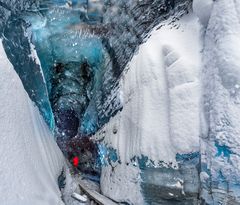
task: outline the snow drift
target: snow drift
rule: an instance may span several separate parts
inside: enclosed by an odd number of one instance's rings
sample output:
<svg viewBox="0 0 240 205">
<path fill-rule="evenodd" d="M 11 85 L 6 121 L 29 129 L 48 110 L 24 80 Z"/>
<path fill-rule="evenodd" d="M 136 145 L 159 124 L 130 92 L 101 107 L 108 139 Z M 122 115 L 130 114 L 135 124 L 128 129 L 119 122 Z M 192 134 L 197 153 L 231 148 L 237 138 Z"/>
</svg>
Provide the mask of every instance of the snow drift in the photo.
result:
<svg viewBox="0 0 240 205">
<path fill-rule="evenodd" d="M 200 100 L 201 92 L 200 78 L 201 58 L 200 52 L 202 47 L 200 36 L 200 25 L 197 18 L 194 14 L 190 13 L 174 23 L 169 20 L 160 24 L 155 30 L 151 32 L 151 36 L 145 43 L 141 45 L 138 52 L 129 63 L 120 79 L 119 97 L 120 97 L 123 107 L 122 111 L 112 118 L 94 137 L 97 140 L 103 139 L 106 146 L 116 149 L 121 163 L 113 165 L 114 171 L 108 167 L 102 168 L 101 185 L 103 193 L 119 201 L 127 200 L 131 204 L 143 204 L 142 198 L 140 192 L 140 185 L 141 181 L 140 172 L 137 167 L 132 165 L 132 158 L 145 156 L 153 163 L 155 167 L 162 166 L 178 168 L 178 164 L 175 157 L 179 154 L 189 154 L 199 152 L 199 138 L 201 134 L 200 124 L 201 112 Z M 179 187 L 180 181 L 172 186 Z M 158 184 L 162 180 L 158 179 L 154 183 Z M 187 189 L 181 185 L 181 189 Z M 131 188 L 130 192 L 126 187 Z"/>
<path fill-rule="evenodd" d="M 38 108 L 32 102 L 25 91 L 21 82 L 13 67 L 7 58 L 1 40 L 0 43 L 0 98 L 0 133 L 1 138 L 0 149 L 0 153 L 1 157 L 0 162 L 0 205 L 51 205 L 55 204 L 61 205 L 63 203 L 57 181 L 59 175 L 60 175 L 64 165 L 64 159 L 62 154 L 57 146 L 49 129 L 39 112 Z"/>
</svg>

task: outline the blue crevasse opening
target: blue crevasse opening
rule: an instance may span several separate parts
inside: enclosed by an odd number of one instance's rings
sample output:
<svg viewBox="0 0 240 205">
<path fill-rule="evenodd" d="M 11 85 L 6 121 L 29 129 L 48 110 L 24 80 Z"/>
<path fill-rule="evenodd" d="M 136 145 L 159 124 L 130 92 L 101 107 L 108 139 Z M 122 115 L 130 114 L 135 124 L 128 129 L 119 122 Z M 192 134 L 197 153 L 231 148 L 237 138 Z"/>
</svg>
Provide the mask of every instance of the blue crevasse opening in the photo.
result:
<svg viewBox="0 0 240 205">
<path fill-rule="evenodd" d="M 97 92 L 98 87 L 101 83 L 102 70 L 104 66 L 104 54 L 105 50 L 99 37 L 86 33 L 81 33 L 81 23 L 84 23 L 81 17 L 81 11 L 62 7 L 55 7 L 42 12 L 28 13 L 23 18 L 30 23 L 29 31 L 31 31 L 32 41 L 36 48 L 41 64 L 46 81 L 48 92 L 51 97 L 53 90 L 53 84 L 52 80 L 56 74 L 54 71 L 54 66 L 58 63 L 64 64 L 67 67 L 68 63 L 76 63 L 75 67 L 80 66 L 82 62 L 87 61 L 91 70 L 93 77 L 92 81 L 93 83 L 90 88 L 86 88 L 88 93 L 84 93 L 83 95 L 88 95 L 89 101 L 94 92 Z M 84 105 L 87 110 L 88 114 L 81 113 L 83 117 L 80 131 L 89 134 L 97 130 L 97 119 L 93 120 L 95 118 L 90 118 L 89 115 L 96 116 L 96 106 L 92 100 L 88 109 L 88 105 Z M 67 78 L 61 85 L 66 88 L 70 86 L 67 83 L 75 83 Z M 79 91 L 78 100 L 86 101 L 85 97 L 81 98 L 81 94 Z M 65 74 L 69 76 L 71 75 L 71 69 L 65 68 L 63 69 L 68 69 L 69 74 Z M 74 85 L 72 88 L 67 91 L 74 91 Z M 65 81 L 67 85 L 62 85 Z M 61 1 L 60 3 L 65 3 Z M 61 79 L 56 79 L 60 81 Z"/>
</svg>

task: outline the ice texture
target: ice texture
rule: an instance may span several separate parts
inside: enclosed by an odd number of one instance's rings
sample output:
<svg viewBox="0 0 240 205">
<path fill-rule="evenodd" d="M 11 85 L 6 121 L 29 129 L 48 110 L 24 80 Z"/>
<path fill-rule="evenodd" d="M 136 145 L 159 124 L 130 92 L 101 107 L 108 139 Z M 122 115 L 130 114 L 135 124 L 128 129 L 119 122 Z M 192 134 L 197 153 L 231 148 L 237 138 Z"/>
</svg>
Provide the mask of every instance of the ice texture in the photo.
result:
<svg viewBox="0 0 240 205">
<path fill-rule="evenodd" d="M 240 134 L 239 123 L 239 115 L 240 111 L 239 102 L 239 56 L 239 51 L 240 39 L 238 34 L 240 30 L 239 18 L 240 16 L 240 5 L 239 1 L 231 1 L 223 0 L 214 2 L 208 25 L 204 37 L 204 49 L 203 56 L 204 66 L 202 74 L 203 84 L 203 95 L 205 115 L 208 127 L 208 134 L 202 139 L 201 146 L 202 147 L 201 154 L 202 170 L 201 174 L 202 186 L 202 196 L 208 204 L 222 203 L 233 204 L 239 204 L 240 200 L 239 191 L 239 187 L 240 183 L 239 178 L 239 138 Z"/>
<path fill-rule="evenodd" d="M 26 32 L 28 31 L 26 29 L 27 25 L 23 20 L 19 19 L 15 19 L 14 17 L 10 17 L 5 27 L 3 34 L 4 35 L 3 44 L 7 55 L 12 64 L 13 64 L 14 68 L 20 77 L 23 83 L 24 87 L 28 93 L 31 99 L 36 103 L 49 126 L 53 129 L 54 125 L 54 121 L 49 99 L 47 88 L 41 65 L 35 49 L 34 45 L 32 45 Z"/>
<path fill-rule="evenodd" d="M 25 21 L 20 17 L 26 10 L 36 8 L 38 4 L 38 1 L 28 1 L 24 0 L 18 1 L 7 1 L 3 0 L 5 1 L 1 1 L 0 8 L 1 15 L 0 22 L 0 30 L 1 36 L 4 36 L 3 40 L 3 44 L 6 51 L 7 55 L 21 79 L 23 83 L 24 87 L 32 100 L 36 103 L 49 126 L 52 128 L 54 127 L 54 122 L 45 81 L 39 59 L 33 46 L 30 41 L 29 36 L 27 33 L 27 25 Z"/>
<path fill-rule="evenodd" d="M 55 142 L 47 124 L 44 121 L 38 109 L 30 99 L 25 90 L 20 79 L 14 70 L 12 65 L 9 61 L 4 50 L 1 38 L 0 43 L 0 79 L 1 83 L 0 90 L 0 95 L 1 99 L 0 104 L 0 126 L 1 140 L 0 151 L 1 157 L 0 162 L 1 166 L 0 177 L 0 194 L 1 196 L 0 203 L 6 205 L 11 205 L 15 204 L 22 205 L 37 205 L 64 204 L 61 198 L 61 193 L 58 186 L 57 180 L 65 164 L 63 155 Z"/>
<path fill-rule="evenodd" d="M 134 189 L 134 193 L 127 190 L 121 195 L 116 191 L 121 187 L 132 187 L 132 180 L 122 180 L 123 176 L 119 173 L 119 178 L 114 174 L 114 178 L 108 181 L 108 176 L 122 169 L 128 170 L 125 174 L 126 178 L 130 177 L 134 181 L 138 176 L 137 172 L 132 173 L 130 168 L 131 166 L 140 167 L 142 192 L 144 196 L 147 203 L 153 202 L 158 203 L 168 203 L 163 200 L 179 199 L 179 203 L 196 204 L 199 185 L 197 164 L 198 166 L 200 155 L 199 138 L 201 134 L 200 120 L 202 111 L 200 104 L 201 89 L 200 80 L 201 57 L 200 53 L 202 46 L 200 32 L 201 25 L 198 23 L 198 19 L 194 14 L 190 13 L 174 23 L 170 19 L 158 25 L 156 29 L 151 32 L 151 36 L 145 43 L 141 45 L 137 54 L 133 57 L 120 78 L 118 91 L 123 107 L 94 137 L 97 140 L 102 140 L 106 146 L 116 149 L 119 159 L 118 163 L 109 164 L 114 168 L 103 168 L 101 178 L 101 186 L 104 194 L 111 196 L 117 201 L 124 201 L 124 197 L 130 200 L 131 204 L 138 204 L 138 195 L 141 191 L 137 189 L 137 181 Z M 110 186 L 113 189 L 105 189 Z"/>
<path fill-rule="evenodd" d="M 28 1 L 0 1 L 1 29 L 4 35 L 3 44 L 9 59 L 22 80 L 24 87 L 33 101 L 38 105 L 43 115 L 48 121 L 53 119 L 48 97 L 50 97 L 54 110 L 61 110 L 67 118 L 76 114 L 78 119 L 66 122 L 66 127 L 71 127 L 83 136 L 93 134 L 92 139 L 99 143 L 99 158 L 102 168 L 100 181 L 102 192 L 117 201 L 132 204 L 149 204 L 153 203 L 169 205 L 218 204 L 240 204 L 239 159 L 239 113 L 239 60 L 240 5 L 239 1 L 229 0 L 197 0 L 173 1 L 169 0 L 123 1 L 89 1 L 89 5 L 84 1 L 45 0 L 40 5 L 41 12 L 24 13 L 23 19 L 15 18 L 18 13 L 28 8 L 35 9 Z M 28 30 L 26 21 L 31 24 Z M 54 192 L 56 183 L 52 184 Z M 37 52 L 31 42 L 35 44 Z M 16 147 L 16 152 L 21 148 Z"/>
<path fill-rule="evenodd" d="M 99 123 L 100 127 L 104 124 L 121 109 L 121 104 L 116 92 L 119 86 L 119 77 L 126 66 L 133 56 L 135 52 L 137 52 L 139 45 L 146 40 L 150 32 L 156 25 L 172 16 L 176 16 L 172 20 L 174 21 L 187 12 L 190 1 L 186 0 L 182 1 L 162 0 L 150 1 L 152 0 L 142 1 L 135 0 L 125 1 L 120 1 L 116 0 L 110 1 L 108 0 L 104 2 L 103 17 L 103 25 L 108 29 L 102 39 L 104 45 L 108 51 L 112 62 L 112 69 L 108 69 L 103 79 L 103 85 L 108 85 L 108 87 L 105 86 L 100 96 L 102 104 L 97 104 L 99 115 Z"/>
<path fill-rule="evenodd" d="M 211 13 L 212 8 L 213 4 L 213 0 L 207 0 L 203 1 L 199 0 L 194 0 L 193 3 L 193 11 L 198 17 L 201 23 L 205 26 L 207 26 Z"/>
</svg>

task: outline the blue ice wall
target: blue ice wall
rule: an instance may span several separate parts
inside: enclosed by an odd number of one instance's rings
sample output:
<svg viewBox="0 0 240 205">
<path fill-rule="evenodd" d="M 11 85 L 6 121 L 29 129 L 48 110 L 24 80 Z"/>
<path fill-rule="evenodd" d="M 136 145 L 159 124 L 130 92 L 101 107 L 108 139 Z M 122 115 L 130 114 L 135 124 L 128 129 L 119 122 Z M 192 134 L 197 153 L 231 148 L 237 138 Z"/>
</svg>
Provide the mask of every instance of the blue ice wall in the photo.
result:
<svg viewBox="0 0 240 205">
<path fill-rule="evenodd" d="M 32 100 L 36 103 L 49 126 L 52 128 L 54 127 L 54 123 L 53 116 L 50 104 L 48 97 L 48 94 L 42 73 L 41 67 L 36 62 L 36 60 L 32 54 L 29 39 L 27 33 L 27 25 L 25 21 L 21 19 L 21 15 L 19 13 L 21 9 L 23 10 L 28 8 L 31 4 L 30 1 L 25 1 L 17 2 L 11 1 L 13 2 L 6 2 L 10 9 L 7 17 L 2 19 L 1 20 L 2 24 L 2 28 L 3 44 L 7 55 L 10 60 L 23 83 L 24 87 Z"/>
<path fill-rule="evenodd" d="M 77 113 L 78 117 L 83 123 L 79 130 L 81 132 L 85 134 L 89 134 L 97 129 L 98 118 L 94 96 L 99 89 L 102 83 L 101 77 L 105 68 L 105 59 L 106 51 L 99 37 L 85 31 L 81 30 L 81 26 L 86 26 L 84 19 L 81 18 L 81 11 L 69 8 L 61 7 L 54 7 L 56 8 L 51 8 L 41 13 L 27 13 L 24 18 L 31 25 L 29 29 L 32 33 L 32 41 L 36 47 L 37 52 L 40 59 L 48 90 L 52 103 L 52 107 L 58 109 L 72 109 Z M 89 65 L 92 78 L 89 86 L 81 77 L 81 64 L 86 61 Z M 61 75 L 55 73 L 54 68 L 58 62 L 62 64 L 65 70 Z M 67 93 L 72 93 L 72 95 L 67 95 Z M 87 110 L 86 114 L 83 113 Z"/>
</svg>

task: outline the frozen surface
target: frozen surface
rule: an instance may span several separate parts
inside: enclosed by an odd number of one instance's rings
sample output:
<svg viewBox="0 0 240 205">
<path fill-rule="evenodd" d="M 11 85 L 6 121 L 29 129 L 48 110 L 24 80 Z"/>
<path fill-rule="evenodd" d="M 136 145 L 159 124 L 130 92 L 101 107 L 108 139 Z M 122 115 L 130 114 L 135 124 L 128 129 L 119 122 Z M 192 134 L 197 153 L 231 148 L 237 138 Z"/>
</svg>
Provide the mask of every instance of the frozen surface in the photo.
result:
<svg viewBox="0 0 240 205">
<path fill-rule="evenodd" d="M 27 32 L 27 24 L 22 19 L 16 18 L 12 15 L 7 22 L 7 24 L 4 28 L 3 37 L 3 45 L 6 52 L 8 58 L 21 80 L 24 87 L 30 98 L 38 107 L 41 113 L 48 124 L 52 129 L 54 126 L 54 121 L 52 111 L 49 100 L 48 89 L 47 91 L 46 81 L 43 75 L 42 66 L 36 53 L 35 48 L 30 42 L 29 36 Z"/>
<path fill-rule="evenodd" d="M 30 99 L 24 89 L 20 80 L 6 56 L 1 39 L 0 44 L 0 95 L 1 99 L 0 104 L 0 130 L 1 136 L 0 153 L 1 157 L 0 162 L 0 205 L 42 205 L 63 204 L 57 181 L 57 179 L 61 172 L 64 165 L 64 157 L 54 141 L 53 137 L 48 127 L 44 121 L 37 108 Z"/>
<path fill-rule="evenodd" d="M 192 15 L 188 15 L 181 19 L 177 28 L 173 28 L 173 25 L 165 25 L 160 29 L 152 32 L 149 40 L 140 47 L 138 54 L 134 56 L 126 71 L 122 76 L 120 82 L 120 96 L 123 106 L 123 110 L 110 120 L 96 136 L 98 138 L 104 138 L 105 142 L 110 146 L 118 150 L 120 158 L 122 162 L 127 162 L 136 155 L 140 157 L 142 155 L 147 156 L 154 161 L 175 162 L 176 153 L 191 153 L 199 150 L 199 145 L 198 141 L 200 129 L 199 126 L 200 107 L 199 109 L 200 97 L 199 74 L 200 61 L 199 56 L 201 46 L 199 32 L 199 25 L 196 18 Z"/>
<path fill-rule="evenodd" d="M 207 0 L 201 1 L 203 0 L 194 0 L 193 3 L 193 11 L 198 17 L 201 23 L 205 26 L 207 26 L 211 13 L 212 8 L 213 4 L 213 0 Z"/>
<path fill-rule="evenodd" d="M 233 204 L 239 204 L 240 200 L 240 159 L 239 155 L 240 147 L 240 120 L 239 116 L 240 112 L 240 98 L 239 94 L 240 82 L 240 67 L 239 63 L 240 55 L 239 51 L 240 43 L 239 33 L 240 31 L 240 2 L 231 0 L 223 0 L 214 2 L 208 25 L 204 37 L 204 49 L 203 58 L 204 62 L 203 77 L 204 102 L 205 114 L 209 132 L 206 137 L 202 139 L 202 171 L 201 176 L 203 188 L 202 193 L 205 200 L 210 204 L 220 203 Z"/>
<path fill-rule="evenodd" d="M 118 202 L 126 202 L 130 204 L 144 204 L 144 200 L 141 191 L 141 182 L 140 169 L 137 167 L 130 165 L 129 166 L 125 164 L 118 164 L 116 163 L 111 166 L 106 166 L 102 168 L 101 183 L 101 190 L 103 194 L 117 201 Z"/>
<path fill-rule="evenodd" d="M 178 168 L 178 164 L 176 160 L 176 155 L 196 153 L 199 152 L 199 136 L 201 135 L 200 124 L 201 109 L 200 102 L 200 62 L 201 57 L 200 52 L 202 47 L 200 36 L 200 25 L 196 16 L 191 13 L 174 23 L 169 23 L 170 20 L 159 25 L 157 29 L 152 32 L 150 37 L 147 42 L 141 45 L 138 52 L 128 65 L 120 79 L 119 97 L 120 97 L 123 107 L 122 111 L 116 114 L 94 137 L 98 139 L 103 139 L 106 146 L 116 149 L 121 163 L 115 167 L 114 171 L 110 168 L 102 168 L 101 185 L 103 192 L 118 201 L 123 201 L 129 197 L 132 204 L 138 204 L 142 198 L 138 196 L 139 192 L 135 191 L 129 193 L 129 190 L 139 190 L 137 179 L 134 184 L 133 182 L 137 177 L 139 172 L 132 172 L 133 169 L 125 165 L 131 163 L 136 156 L 137 158 L 147 157 L 147 163 L 154 165 L 155 167 L 164 166 L 171 168 Z M 124 189 L 123 187 L 132 187 L 133 183 L 135 188 Z M 179 179 L 174 186 L 183 182 Z M 158 177 L 159 183 L 164 178 Z M 122 188 L 121 195 L 117 192 Z M 186 188 L 181 185 L 182 189 Z M 112 176 L 109 180 L 109 175 Z"/>
<path fill-rule="evenodd" d="M 103 193 L 117 201 L 132 204 L 154 203 L 168 205 L 197 205 L 199 189 L 202 203 L 211 204 L 240 204 L 240 160 L 239 156 L 240 138 L 239 120 L 240 110 L 240 75 L 239 71 L 240 23 L 240 2 L 236 0 L 194 0 L 189 14 L 185 15 L 190 1 L 174 1 L 164 1 L 156 0 L 153 5 L 148 1 L 128 1 L 115 1 L 105 9 L 103 21 L 108 28 L 107 35 L 108 40 L 99 38 L 91 34 L 86 36 L 83 30 L 91 31 L 94 27 L 88 27 L 78 19 L 81 13 L 77 4 L 72 1 L 72 10 L 66 7 L 66 1 L 56 0 L 57 4 L 65 7 L 51 9 L 43 15 L 30 15 L 25 18 L 32 22 L 32 40 L 36 45 L 46 81 L 41 82 L 51 90 L 50 81 L 53 75 L 49 71 L 57 61 L 76 68 L 65 74 L 76 78 L 80 62 L 87 57 L 94 71 L 94 89 L 85 93 L 86 99 L 81 97 L 82 103 L 76 105 L 84 107 L 81 126 L 79 131 L 88 134 L 94 132 L 98 127 L 107 122 L 93 137 L 101 142 L 99 146 L 103 166 L 101 174 L 101 188 Z M 1 46 L 0 95 L 1 99 L 0 126 L 2 141 L 0 146 L 1 162 L 0 177 L 1 181 L 0 194 L 4 204 L 20 204 L 62 204 L 60 192 L 56 182 L 64 164 L 62 155 L 56 146 L 49 131 L 36 108 L 28 97 L 20 81 L 6 57 Z M 19 69 L 25 68 L 17 58 L 23 59 L 21 55 L 26 49 L 20 52 L 22 41 L 28 45 L 29 41 L 16 31 L 24 32 L 22 25 L 12 16 L 5 28 L 5 49 L 9 51 L 8 56 L 12 57 Z M 4 18 L 1 25 L 6 23 L 11 14 L 31 6 L 25 1 L 4 1 L 0 2 L 0 13 Z M 74 203 L 70 197 L 76 187 L 66 169 L 67 185 L 68 189 L 62 194 L 67 204 Z M 24 55 L 28 59 L 32 59 L 36 65 L 40 64 L 32 44 Z M 79 86 L 69 86 L 69 78 L 56 88 L 65 87 L 65 93 L 80 91 Z M 147 39 L 141 46 L 136 54 L 131 58 L 140 43 Z M 20 75 L 27 83 L 30 75 Z M 103 63 L 106 67 L 100 70 L 97 66 Z M 91 86 L 81 81 L 88 91 Z M 154 26 L 156 27 L 146 39 L 146 36 Z M 102 62 L 103 59 L 108 61 L 110 56 L 112 62 Z M 103 50 L 108 52 L 109 56 L 102 53 Z M 65 98 L 63 105 L 70 100 Z M 85 105 L 87 97 L 90 101 Z"/>
</svg>

